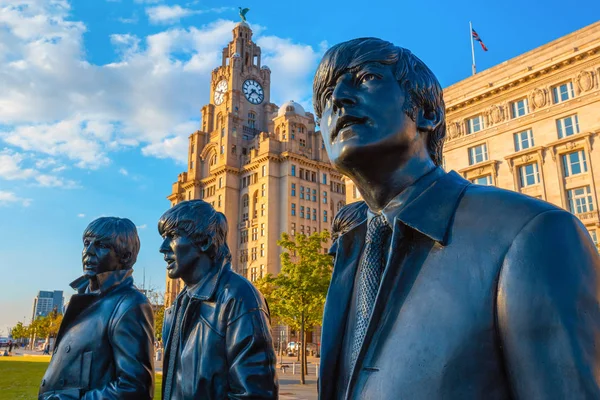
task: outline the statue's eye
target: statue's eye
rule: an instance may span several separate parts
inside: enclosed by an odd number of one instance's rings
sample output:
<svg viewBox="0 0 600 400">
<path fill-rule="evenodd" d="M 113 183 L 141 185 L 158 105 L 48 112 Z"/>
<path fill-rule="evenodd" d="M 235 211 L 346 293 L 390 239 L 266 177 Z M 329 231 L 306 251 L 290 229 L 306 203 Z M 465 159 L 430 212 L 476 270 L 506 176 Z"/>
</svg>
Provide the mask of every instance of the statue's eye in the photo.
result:
<svg viewBox="0 0 600 400">
<path fill-rule="evenodd" d="M 368 73 L 363 75 L 362 75 L 360 79 L 360 83 L 364 83 L 373 80 L 378 79 L 378 76 L 374 74 Z"/>
</svg>

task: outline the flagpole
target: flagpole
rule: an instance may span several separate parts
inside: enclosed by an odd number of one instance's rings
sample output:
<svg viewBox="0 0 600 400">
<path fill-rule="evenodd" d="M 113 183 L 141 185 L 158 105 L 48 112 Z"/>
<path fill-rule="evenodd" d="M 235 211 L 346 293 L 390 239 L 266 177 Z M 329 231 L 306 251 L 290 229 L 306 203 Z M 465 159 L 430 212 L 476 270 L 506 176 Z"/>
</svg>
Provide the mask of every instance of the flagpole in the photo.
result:
<svg viewBox="0 0 600 400">
<path fill-rule="evenodd" d="M 471 21 L 469 22 L 470 28 L 470 38 L 471 42 L 472 58 L 472 75 L 475 75 L 476 73 L 475 53 L 474 52 L 473 32 L 472 25 Z"/>
</svg>

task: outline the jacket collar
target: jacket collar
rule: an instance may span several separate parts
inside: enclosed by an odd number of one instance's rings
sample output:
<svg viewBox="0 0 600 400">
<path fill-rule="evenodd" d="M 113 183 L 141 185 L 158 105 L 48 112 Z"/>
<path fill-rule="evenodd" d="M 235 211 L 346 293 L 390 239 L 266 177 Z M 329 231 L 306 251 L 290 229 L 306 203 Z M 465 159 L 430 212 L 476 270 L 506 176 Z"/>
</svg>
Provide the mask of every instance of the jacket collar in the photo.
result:
<svg viewBox="0 0 600 400">
<path fill-rule="evenodd" d="M 381 211 L 390 227 L 395 227 L 396 220 L 400 221 L 406 225 L 445 246 L 448 241 L 448 232 L 458 203 L 464 190 L 470 183 L 453 171 L 446 173 L 440 167 L 436 168 L 419 179 L 389 202 Z M 375 214 L 369 210 L 369 220 Z"/>
<path fill-rule="evenodd" d="M 188 286 L 186 285 L 178 297 L 182 296 L 183 294 L 187 294 L 191 298 L 203 301 L 211 299 L 214 295 L 220 278 L 224 272 L 230 270 L 231 266 L 229 260 L 224 258 L 216 262 L 216 266 L 209 271 L 198 283 Z"/>
<path fill-rule="evenodd" d="M 119 285 L 129 279 L 133 282 L 132 274 L 134 270 L 130 269 L 111 271 L 102 273 L 95 276 L 98 284 L 98 291 L 94 291 L 100 294 L 104 294 L 113 288 Z M 87 292 L 89 285 L 90 277 L 84 275 L 71 282 L 70 286 L 78 292 L 78 294 L 83 294 Z"/>
</svg>

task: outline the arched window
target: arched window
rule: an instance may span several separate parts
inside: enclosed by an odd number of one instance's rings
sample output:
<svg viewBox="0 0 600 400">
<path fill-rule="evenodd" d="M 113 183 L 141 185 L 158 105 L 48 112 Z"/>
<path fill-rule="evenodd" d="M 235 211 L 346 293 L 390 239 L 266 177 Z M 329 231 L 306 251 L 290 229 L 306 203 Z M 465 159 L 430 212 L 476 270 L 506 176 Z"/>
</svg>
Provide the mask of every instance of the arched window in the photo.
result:
<svg viewBox="0 0 600 400">
<path fill-rule="evenodd" d="M 256 125 L 256 114 L 252 111 L 251 110 L 248 114 L 248 125 L 249 127 L 254 129 Z"/>
</svg>

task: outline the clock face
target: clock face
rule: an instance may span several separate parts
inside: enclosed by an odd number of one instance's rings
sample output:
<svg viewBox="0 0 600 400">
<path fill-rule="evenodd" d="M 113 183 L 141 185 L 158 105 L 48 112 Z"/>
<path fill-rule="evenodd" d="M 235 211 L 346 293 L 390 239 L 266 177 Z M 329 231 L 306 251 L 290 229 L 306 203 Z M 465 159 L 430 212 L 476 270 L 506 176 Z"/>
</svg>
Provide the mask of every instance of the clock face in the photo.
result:
<svg viewBox="0 0 600 400">
<path fill-rule="evenodd" d="M 244 82 L 243 87 L 243 92 L 246 98 L 250 103 L 255 104 L 260 104 L 264 99 L 264 92 L 262 87 L 256 80 L 250 79 Z"/>
<path fill-rule="evenodd" d="M 227 81 L 223 78 L 217 85 L 214 92 L 214 101 L 215 105 L 219 105 L 223 103 L 225 94 L 226 93 L 228 88 Z"/>
</svg>

